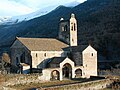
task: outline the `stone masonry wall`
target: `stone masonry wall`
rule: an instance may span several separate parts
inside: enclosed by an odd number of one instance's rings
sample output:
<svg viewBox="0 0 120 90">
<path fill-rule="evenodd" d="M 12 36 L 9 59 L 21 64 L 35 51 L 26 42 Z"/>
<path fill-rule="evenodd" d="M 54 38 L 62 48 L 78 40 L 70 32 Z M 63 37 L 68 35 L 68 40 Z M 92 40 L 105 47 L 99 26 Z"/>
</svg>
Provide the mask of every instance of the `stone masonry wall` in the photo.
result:
<svg viewBox="0 0 120 90">
<path fill-rule="evenodd" d="M 34 83 L 41 82 L 42 81 L 43 83 L 42 78 L 42 74 L 16 74 L 12 75 L 14 74 L 10 74 L 5 76 L 5 81 L 4 86 L 13 85 L 21 84 L 25 84 L 33 82 Z"/>
<path fill-rule="evenodd" d="M 98 90 L 103 89 L 109 86 L 112 82 L 111 80 L 107 79 L 103 80 L 100 80 L 87 82 L 83 83 L 79 83 L 67 85 L 57 86 L 45 88 L 37 89 L 40 90 Z"/>
</svg>

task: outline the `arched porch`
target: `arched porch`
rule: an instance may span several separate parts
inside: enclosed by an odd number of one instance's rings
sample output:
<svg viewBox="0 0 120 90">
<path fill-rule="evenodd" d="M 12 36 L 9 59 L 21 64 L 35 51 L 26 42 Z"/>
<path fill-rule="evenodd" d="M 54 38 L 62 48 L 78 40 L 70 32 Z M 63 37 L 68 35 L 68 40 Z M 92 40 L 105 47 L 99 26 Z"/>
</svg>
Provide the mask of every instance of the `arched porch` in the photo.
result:
<svg viewBox="0 0 120 90">
<path fill-rule="evenodd" d="M 82 70 L 80 69 L 76 69 L 75 72 L 75 78 L 79 78 L 82 77 Z"/>
<path fill-rule="evenodd" d="M 60 75 L 59 71 L 55 70 L 54 69 L 51 73 L 51 80 L 59 80 L 60 76 Z"/>
<path fill-rule="evenodd" d="M 72 78 L 72 66 L 68 63 L 67 63 L 63 65 L 62 72 L 63 79 L 67 78 L 70 79 Z"/>
</svg>

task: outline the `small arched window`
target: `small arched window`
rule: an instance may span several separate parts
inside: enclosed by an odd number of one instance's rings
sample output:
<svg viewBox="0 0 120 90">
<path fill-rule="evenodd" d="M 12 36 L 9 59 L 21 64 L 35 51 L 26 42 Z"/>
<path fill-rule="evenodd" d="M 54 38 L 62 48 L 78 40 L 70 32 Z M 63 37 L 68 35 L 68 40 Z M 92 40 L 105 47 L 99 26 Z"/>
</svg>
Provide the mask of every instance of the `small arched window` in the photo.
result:
<svg viewBox="0 0 120 90">
<path fill-rule="evenodd" d="M 64 31 L 64 26 L 61 27 L 62 31 Z"/>
<path fill-rule="evenodd" d="M 91 56 L 95 55 L 93 54 L 92 52 Z"/>
<path fill-rule="evenodd" d="M 16 58 L 16 65 L 20 64 L 19 63 L 19 60 L 17 56 Z"/>
<path fill-rule="evenodd" d="M 73 30 L 73 25 L 71 28 L 72 32 Z"/>
<path fill-rule="evenodd" d="M 74 22 L 74 31 L 76 31 L 76 26 Z"/>
<path fill-rule="evenodd" d="M 68 28 L 66 24 L 64 27 L 64 31 L 67 31 Z"/>
<path fill-rule="evenodd" d="M 36 52 L 36 58 L 38 56 Z"/>
<path fill-rule="evenodd" d="M 44 56 L 46 57 L 47 56 L 45 52 Z"/>
</svg>

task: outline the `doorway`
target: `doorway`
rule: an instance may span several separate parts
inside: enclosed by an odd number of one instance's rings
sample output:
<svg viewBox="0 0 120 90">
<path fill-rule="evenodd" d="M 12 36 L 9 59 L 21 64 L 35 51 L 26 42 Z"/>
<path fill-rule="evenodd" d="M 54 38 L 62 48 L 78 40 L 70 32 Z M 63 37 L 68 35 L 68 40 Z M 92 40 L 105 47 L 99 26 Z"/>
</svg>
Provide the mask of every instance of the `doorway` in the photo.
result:
<svg viewBox="0 0 120 90">
<path fill-rule="evenodd" d="M 51 80 L 59 80 L 59 71 L 55 70 L 51 72 Z"/>
<path fill-rule="evenodd" d="M 64 63 L 62 70 L 63 74 L 63 78 L 66 78 L 71 79 L 72 77 L 72 68 L 70 64 L 66 63 L 65 65 Z"/>
</svg>

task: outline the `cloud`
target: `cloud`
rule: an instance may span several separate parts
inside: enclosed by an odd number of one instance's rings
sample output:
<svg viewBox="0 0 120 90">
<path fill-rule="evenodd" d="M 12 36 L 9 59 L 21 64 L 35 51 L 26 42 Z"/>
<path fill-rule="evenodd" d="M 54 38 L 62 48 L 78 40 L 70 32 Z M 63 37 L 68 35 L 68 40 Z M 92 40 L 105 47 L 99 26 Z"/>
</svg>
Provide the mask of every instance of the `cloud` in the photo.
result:
<svg viewBox="0 0 120 90">
<path fill-rule="evenodd" d="M 32 9 L 24 5 L 13 1 L 5 0 L 0 0 L 0 16 L 4 16 L 5 15 L 6 16 L 19 15 L 24 13 L 25 14 L 29 13 L 33 11 Z"/>
</svg>

